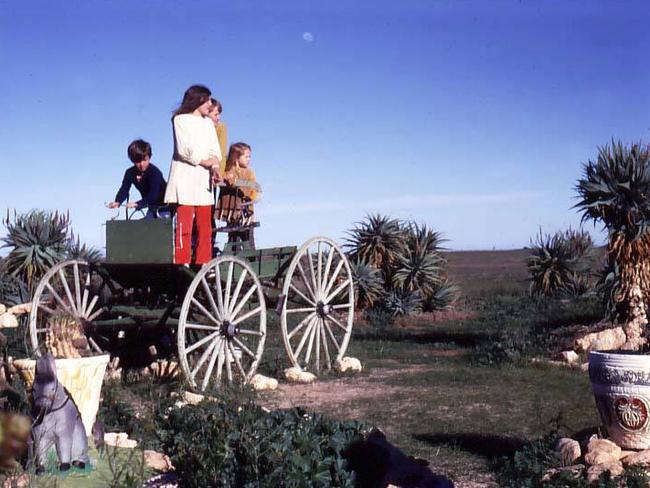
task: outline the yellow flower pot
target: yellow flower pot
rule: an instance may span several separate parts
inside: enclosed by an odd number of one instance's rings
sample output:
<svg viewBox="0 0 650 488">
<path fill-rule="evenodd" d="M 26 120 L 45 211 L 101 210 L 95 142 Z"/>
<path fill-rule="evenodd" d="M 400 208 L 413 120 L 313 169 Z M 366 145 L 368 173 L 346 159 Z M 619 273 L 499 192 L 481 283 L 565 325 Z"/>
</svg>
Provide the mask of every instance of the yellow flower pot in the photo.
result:
<svg viewBox="0 0 650 488">
<path fill-rule="evenodd" d="M 101 389 L 107 365 L 111 355 L 101 355 L 97 356 L 65 359 L 55 359 L 57 377 L 59 381 L 70 393 L 80 412 L 87 436 L 91 435 L 92 427 L 96 419 L 101 393 Z M 12 362 L 14 366 L 24 381 L 28 389 L 31 389 L 35 374 L 35 367 L 36 361 L 31 359 L 19 359 Z"/>
</svg>

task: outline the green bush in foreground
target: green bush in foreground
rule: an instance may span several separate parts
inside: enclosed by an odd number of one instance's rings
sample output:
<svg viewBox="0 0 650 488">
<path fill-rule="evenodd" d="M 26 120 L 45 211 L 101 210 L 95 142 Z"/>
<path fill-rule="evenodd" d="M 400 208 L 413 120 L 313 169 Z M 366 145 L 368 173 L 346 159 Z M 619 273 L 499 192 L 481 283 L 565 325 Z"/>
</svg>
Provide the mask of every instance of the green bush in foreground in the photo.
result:
<svg viewBox="0 0 650 488">
<path fill-rule="evenodd" d="M 172 409 L 158 420 L 158 432 L 164 451 L 169 454 L 184 487 L 299 487 L 307 485 L 313 487 L 354 487 L 353 474 L 345 469 L 345 462 L 341 455 L 341 450 L 366 430 L 364 424 L 354 421 L 338 422 L 299 408 L 268 412 L 251 402 L 242 404 L 204 401 L 198 405 Z"/>
</svg>

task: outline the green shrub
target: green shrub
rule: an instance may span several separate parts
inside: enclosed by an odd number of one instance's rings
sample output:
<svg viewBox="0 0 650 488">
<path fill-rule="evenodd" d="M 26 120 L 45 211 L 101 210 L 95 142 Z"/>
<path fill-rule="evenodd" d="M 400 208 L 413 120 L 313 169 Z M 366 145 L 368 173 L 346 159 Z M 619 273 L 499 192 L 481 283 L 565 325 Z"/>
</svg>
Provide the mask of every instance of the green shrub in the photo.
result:
<svg viewBox="0 0 650 488">
<path fill-rule="evenodd" d="M 354 289 L 356 305 L 361 308 L 366 308 L 371 307 L 385 295 L 383 279 L 378 269 L 362 260 L 351 261 L 351 268 L 354 285 Z"/>
<path fill-rule="evenodd" d="M 586 231 L 569 229 L 565 231 L 559 231 L 552 235 L 540 232 L 531 246 L 531 255 L 528 259 L 527 264 L 530 277 L 530 291 L 532 295 L 545 296 L 558 296 L 562 295 L 575 296 L 583 296 L 592 290 L 590 274 L 595 261 L 594 245 L 591 237 Z"/>
<path fill-rule="evenodd" d="M 318 414 L 309 413 L 299 408 L 281 411 L 267 412 L 251 402 L 244 403 L 205 401 L 198 405 L 173 408 L 158 418 L 158 431 L 164 451 L 169 455 L 185 487 L 304 487 L 353 487 L 353 474 L 346 470 L 341 452 L 345 446 L 362 434 L 365 429 L 363 424 L 355 421 L 341 422 L 330 420 Z"/>
</svg>

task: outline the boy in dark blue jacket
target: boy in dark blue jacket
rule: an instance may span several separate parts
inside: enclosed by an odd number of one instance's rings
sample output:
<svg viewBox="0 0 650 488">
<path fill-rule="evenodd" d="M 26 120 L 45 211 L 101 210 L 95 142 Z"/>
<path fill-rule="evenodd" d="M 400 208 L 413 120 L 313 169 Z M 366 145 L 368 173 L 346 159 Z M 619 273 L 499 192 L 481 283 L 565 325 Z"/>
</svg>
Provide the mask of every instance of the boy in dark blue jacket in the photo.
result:
<svg viewBox="0 0 650 488">
<path fill-rule="evenodd" d="M 135 202 L 129 202 L 125 207 L 139 210 L 148 208 L 145 218 L 154 218 L 158 216 L 169 216 L 169 212 L 157 212 L 159 208 L 164 205 L 163 200 L 166 187 L 166 183 L 160 170 L 150 162 L 152 154 L 151 145 L 146 141 L 139 139 L 133 141 L 128 147 L 127 154 L 134 166 L 126 170 L 121 186 L 116 195 L 115 200 L 106 205 L 110 208 L 117 208 L 128 198 L 130 189 L 133 184 L 140 193 L 142 198 Z"/>
</svg>

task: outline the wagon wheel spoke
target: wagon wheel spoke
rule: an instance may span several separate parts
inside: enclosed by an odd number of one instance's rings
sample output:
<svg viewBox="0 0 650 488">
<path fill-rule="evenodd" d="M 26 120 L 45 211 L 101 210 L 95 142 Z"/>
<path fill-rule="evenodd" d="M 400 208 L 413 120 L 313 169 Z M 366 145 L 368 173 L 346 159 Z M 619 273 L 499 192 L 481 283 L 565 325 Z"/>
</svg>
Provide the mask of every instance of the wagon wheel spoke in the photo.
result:
<svg viewBox="0 0 650 488">
<path fill-rule="evenodd" d="M 204 276 L 201 280 L 201 284 L 205 294 L 207 297 L 211 308 L 216 318 L 221 319 L 223 316 L 223 310 L 219 308 L 215 301 L 211 291 Z"/>
<path fill-rule="evenodd" d="M 261 283 L 248 263 L 234 256 L 220 256 L 204 266 L 196 275 L 188 288 L 179 316 L 177 336 L 179 361 L 184 374 L 192 387 L 202 390 L 237 381 L 246 381 L 253 376 L 262 355 L 266 333 L 266 307 Z M 215 285 L 210 285 L 211 276 L 205 276 L 214 269 Z"/>
<path fill-rule="evenodd" d="M 321 325 L 322 325 L 320 329 L 321 335 L 321 339 L 325 356 L 327 368 L 331 370 L 331 360 L 327 343 L 327 339 L 325 329 L 325 321 L 323 320 Z"/>
<path fill-rule="evenodd" d="M 237 304 L 237 300 L 239 296 L 239 294 L 244 283 L 246 277 L 248 273 L 246 269 L 243 269 L 242 273 L 241 273 L 234 291 L 232 299 L 231 306 L 228 311 L 231 312 L 233 308 L 234 304 Z"/>
<path fill-rule="evenodd" d="M 354 294 L 351 269 L 345 255 L 337 244 L 328 238 L 318 237 L 309 240 L 298 250 L 288 268 L 283 287 L 284 305 L 281 310 L 281 326 L 285 347 L 292 365 L 317 372 L 325 368 L 331 368 L 334 361 L 343 357 L 351 336 L 354 310 Z M 314 291 L 313 300 L 305 302 L 305 298 L 309 298 L 312 290 Z M 305 273 L 305 263 L 311 268 Z"/>
<path fill-rule="evenodd" d="M 100 297 L 92 287 L 94 275 L 102 280 L 102 287 L 105 283 L 103 278 L 93 272 L 93 268 L 86 262 L 81 260 L 72 260 L 59 263 L 50 269 L 43 277 L 36 287 L 32 300 L 32 309 L 29 316 L 29 330 L 31 346 L 38 356 L 43 351 L 42 346 L 48 343 L 48 337 L 55 320 L 66 317 L 81 326 L 88 342 L 88 346 L 92 351 L 104 353 L 110 344 L 110 340 L 97 332 L 93 326 L 93 322 L 106 312 L 106 307 L 97 305 Z"/>
<path fill-rule="evenodd" d="M 215 338 L 206 349 L 202 354 L 196 363 L 194 369 L 191 370 L 191 378 L 195 378 L 197 373 L 200 371 L 201 367 L 205 364 L 207 360 L 211 355 L 215 348 L 219 342 L 220 338 Z"/>
<path fill-rule="evenodd" d="M 287 334 L 288 339 L 290 339 L 298 332 L 307 324 L 309 320 L 315 316 L 315 312 L 312 312 L 303 319 L 292 331 Z"/>
<path fill-rule="evenodd" d="M 242 377 L 246 379 L 247 375 L 243 367 L 240 359 L 234 350 L 234 346 L 229 341 L 228 346 L 231 354 L 237 366 Z"/>
<path fill-rule="evenodd" d="M 317 291 L 312 288 L 312 286 L 308 280 L 305 273 L 301 263 L 297 260 L 297 268 L 299 272 L 300 277 L 303 283 L 311 295 L 314 301 L 317 299 Z"/>
</svg>

